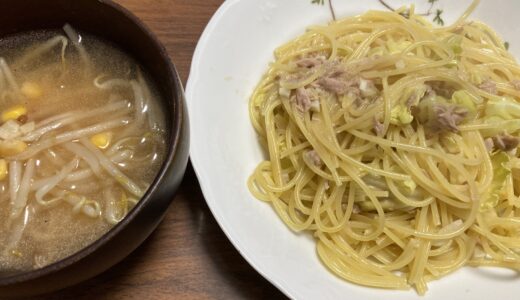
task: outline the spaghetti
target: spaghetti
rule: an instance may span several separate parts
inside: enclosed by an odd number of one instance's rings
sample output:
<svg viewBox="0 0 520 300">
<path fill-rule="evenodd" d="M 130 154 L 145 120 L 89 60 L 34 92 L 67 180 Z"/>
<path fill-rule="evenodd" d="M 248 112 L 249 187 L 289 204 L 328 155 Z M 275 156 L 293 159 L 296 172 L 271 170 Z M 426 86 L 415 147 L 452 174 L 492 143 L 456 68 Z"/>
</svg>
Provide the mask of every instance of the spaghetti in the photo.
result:
<svg viewBox="0 0 520 300">
<path fill-rule="evenodd" d="M 464 266 L 498 266 L 520 270 L 520 159 L 517 153 L 520 130 L 520 67 L 495 32 L 483 23 L 466 19 L 479 3 L 475 1 L 452 26 L 438 28 L 414 13 L 414 6 L 392 12 L 370 11 L 362 15 L 337 21 L 325 26 L 314 26 L 301 36 L 277 49 L 274 60 L 250 99 L 250 118 L 268 153 L 268 160 L 261 162 L 248 181 L 249 190 L 256 198 L 270 203 L 291 230 L 312 232 L 316 240 L 318 256 L 333 273 L 349 281 L 368 286 L 395 289 L 415 288 L 420 295 L 426 292 L 428 282 L 442 277 Z"/>
</svg>

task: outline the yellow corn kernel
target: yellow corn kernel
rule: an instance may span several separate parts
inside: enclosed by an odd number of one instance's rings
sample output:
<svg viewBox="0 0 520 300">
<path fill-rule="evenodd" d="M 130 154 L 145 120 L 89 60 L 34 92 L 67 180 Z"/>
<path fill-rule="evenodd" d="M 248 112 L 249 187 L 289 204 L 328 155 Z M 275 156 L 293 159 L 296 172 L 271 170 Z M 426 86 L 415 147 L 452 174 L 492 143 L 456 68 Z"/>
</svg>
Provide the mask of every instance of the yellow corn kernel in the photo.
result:
<svg viewBox="0 0 520 300">
<path fill-rule="evenodd" d="M 103 132 L 105 133 L 100 133 L 95 135 L 90 138 L 90 141 L 97 147 L 101 149 L 105 149 L 110 145 L 113 135 L 111 132 Z"/>
<path fill-rule="evenodd" d="M 27 110 L 25 106 L 21 105 L 16 105 L 4 111 L 1 116 L 2 120 L 2 122 L 5 122 L 11 120 L 15 120 L 19 118 L 19 117 L 27 114 Z"/>
<path fill-rule="evenodd" d="M 3 141 L 0 141 L 0 157 L 12 156 L 18 154 L 22 152 L 27 148 L 27 144 L 22 141 L 16 140 L 7 140 Z"/>
<path fill-rule="evenodd" d="M 7 177 L 8 173 L 7 163 L 4 159 L 0 159 L 0 181 L 4 180 Z"/>
<path fill-rule="evenodd" d="M 43 95 L 43 91 L 39 85 L 35 83 L 31 82 L 24 82 L 21 87 L 21 91 L 23 95 L 30 99 L 35 99 L 39 98 Z"/>
</svg>

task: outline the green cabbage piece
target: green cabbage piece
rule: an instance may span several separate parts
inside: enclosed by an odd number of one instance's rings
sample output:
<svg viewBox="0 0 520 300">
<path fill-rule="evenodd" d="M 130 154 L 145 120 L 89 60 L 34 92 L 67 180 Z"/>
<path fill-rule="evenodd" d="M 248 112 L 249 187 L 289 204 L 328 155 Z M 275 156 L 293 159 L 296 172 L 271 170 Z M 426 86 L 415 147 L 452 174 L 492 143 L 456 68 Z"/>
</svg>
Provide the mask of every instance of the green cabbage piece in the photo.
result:
<svg viewBox="0 0 520 300">
<path fill-rule="evenodd" d="M 508 97 L 503 97 L 498 100 L 493 99 L 488 101 L 485 108 L 485 116 L 483 119 L 484 124 L 492 124 L 496 125 L 496 128 L 480 130 L 484 137 L 491 137 L 504 132 L 512 134 L 520 130 L 520 104 L 514 98 Z"/>
<path fill-rule="evenodd" d="M 418 105 L 418 112 L 417 117 L 418 121 L 422 124 L 431 125 L 436 122 L 436 116 L 433 108 L 435 104 L 446 105 L 454 105 L 464 107 L 469 112 L 465 118 L 464 123 L 468 120 L 475 119 L 478 114 L 478 106 L 479 100 L 468 92 L 464 90 L 459 90 L 454 92 L 450 100 L 445 98 L 446 97 L 438 96 L 426 97 L 421 100 Z"/>
<path fill-rule="evenodd" d="M 419 85 L 415 85 L 412 87 L 407 87 L 404 89 L 399 101 L 400 104 L 408 107 L 411 106 L 417 106 L 419 102 L 425 95 L 428 88 L 425 84 L 417 84 Z"/>
<path fill-rule="evenodd" d="M 467 109 L 469 114 L 465 117 L 468 119 L 474 119 L 477 115 L 477 103 L 479 103 L 479 99 L 475 97 L 465 90 L 459 90 L 455 92 L 454 92 L 451 98 L 451 102 Z"/>
<path fill-rule="evenodd" d="M 435 111 L 434 113 L 433 106 L 436 104 L 447 104 L 448 100 L 445 98 L 441 96 L 432 96 L 430 97 L 426 97 L 421 100 L 418 105 L 418 112 L 417 116 L 418 120 L 421 124 L 427 124 L 436 120 Z"/>
<path fill-rule="evenodd" d="M 520 104 L 514 98 L 508 97 L 503 97 L 498 100 L 489 100 L 486 105 L 485 112 L 486 116 L 491 117 L 499 117 L 505 120 L 515 119 L 520 118 Z"/>
<path fill-rule="evenodd" d="M 511 170 L 509 166 L 508 166 L 510 159 L 509 155 L 503 152 L 499 152 L 490 157 L 493 165 L 493 179 L 490 186 L 481 198 L 480 207 L 481 210 L 486 210 L 495 207 L 501 199 L 505 198 L 505 189 L 506 181 L 507 177 L 511 175 Z"/>
<path fill-rule="evenodd" d="M 390 123 L 394 125 L 404 125 L 409 124 L 413 121 L 413 117 L 409 109 L 406 107 L 402 105 L 396 105 L 391 111 Z"/>
<path fill-rule="evenodd" d="M 402 186 L 406 188 L 407 192 L 403 193 L 406 195 L 412 195 L 415 191 L 417 187 L 417 184 L 411 179 L 410 179 L 402 182 Z"/>
<path fill-rule="evenodd" d="M 505 120 L 500 117 L 488 117 L 484 119 L 484 124 L 496 125 L 496 128 L 485 129 L 479 130 L 484 138 L 492 137 L 498 135 L 502 133 L 514 134 L 516 132 L 520 130 L 520 119 L 509 120 Z"/>
</svg>

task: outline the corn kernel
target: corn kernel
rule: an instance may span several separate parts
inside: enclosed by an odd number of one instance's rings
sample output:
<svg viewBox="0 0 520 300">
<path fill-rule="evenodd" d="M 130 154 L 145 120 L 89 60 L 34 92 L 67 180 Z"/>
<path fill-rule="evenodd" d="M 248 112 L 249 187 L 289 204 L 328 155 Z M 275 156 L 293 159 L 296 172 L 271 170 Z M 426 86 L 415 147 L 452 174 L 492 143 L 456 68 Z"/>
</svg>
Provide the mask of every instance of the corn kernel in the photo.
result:
<svg viewBox="0 0 520 300">
<path fill-rule="evenodd" d="M 2 120 L 2 122 L 5 122 L 11 120 L 15 120 L 19 118 L 19 117 L 27 114 L 27 109 L 22 105 L 16 105 L 4 111 L 1 116 Z"/>
<path fill-rule="evenodd" d="M 18 154 L 22 152 L 27 148 L 27 144 L 22 141 L 16 140 L 7 140 L 3 141 L 0 141 L 0 157 L 12 156 Z"/>
<path fill-rule="evenodd" d="M 111 132 L 103 132 L 105 133 L 100 133 L 95 135 L 90 138 L 91 142 L 97 147 L 101 149 L 105 149 L 110 145 L 113 135 Z"/>
<path fill-rule="evenodd" d="M 0 159 L 0 181 L 4 180 L 7 177 L 8 173 L 7 163 L 4 159 Z"/>
<path fill-rule="evenodd" d="M 21 91 L 23 95 L 30 99 L 35 99 L 40 98 L 43 94 L 43 92 L 41 88 L 38 84 L 31 82 L 24 82 L 21 87 Z"/>
<path fill-rule="evenodd" d="M 22 252 L 21 252 L 17 250 L 12 250 L 11 253 L 12 255 L 20 258 L 24 256 L 23 255 Z"/>
</svg>

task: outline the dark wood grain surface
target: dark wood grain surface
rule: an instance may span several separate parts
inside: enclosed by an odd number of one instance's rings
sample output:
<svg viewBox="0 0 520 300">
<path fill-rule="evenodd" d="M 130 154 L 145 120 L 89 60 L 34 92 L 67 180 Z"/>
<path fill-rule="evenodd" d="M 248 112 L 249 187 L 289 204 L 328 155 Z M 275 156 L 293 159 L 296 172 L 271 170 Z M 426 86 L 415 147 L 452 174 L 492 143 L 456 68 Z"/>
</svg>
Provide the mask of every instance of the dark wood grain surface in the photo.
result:
<svg viewBox="0 0 520 300">
<path fill-rule="evenodd" d="M 207 207 L 191 165 L 189 165 L 183 182 L 163 222 L 144 244 L 122 262 L 97 277 L 73 287 L 34 299 L 211 299 L 279 299 L 284 297 L 278 290 L 251 268 L 235 249 L 221 230 Z M 118 2 L 136 14 L 163 42 L 176 66 L 184 84 L 188 77 L 192 55 L 199 37 L 214 12 L 222 4 L 223 0 L 118 0 Z"/>
</svg>

